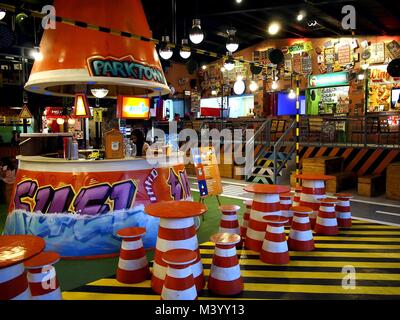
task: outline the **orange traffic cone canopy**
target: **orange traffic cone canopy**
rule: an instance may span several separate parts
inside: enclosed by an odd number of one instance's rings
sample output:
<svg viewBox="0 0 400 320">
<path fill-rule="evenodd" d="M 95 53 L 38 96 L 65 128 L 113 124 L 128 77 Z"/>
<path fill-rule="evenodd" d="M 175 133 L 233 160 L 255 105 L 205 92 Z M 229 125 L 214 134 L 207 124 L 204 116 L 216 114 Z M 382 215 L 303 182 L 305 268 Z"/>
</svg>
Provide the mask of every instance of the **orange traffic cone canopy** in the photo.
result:
<svg viewBox="0 0 400 320">
<path fill-rule="evenodd" d="M 120 0 L 116 1 L 104 0 L 55 0 L 54 5 L 56 9 L 57 16 L 85 23 L 110 29 L 110 33 L 70 25 L 63 23 L 56 23 L 56 29 L 46 29 L 39 46 L 44 59 L 35 61 L 30 77 L 25 87 L 26 90 L 37 93 L 61 96 L 72 96 L 78 93 L 85 93 L 90 96 L 91 89 L 104 88 L 109 90 L 109 96 L 114 98 L 120 95 L 162 95 L 170 93 L 154 43 L 110 34 L 114 30 L 134 34 L 150 38 L 151 34 L 143 8 L 140 0 Z"/>
</svg>

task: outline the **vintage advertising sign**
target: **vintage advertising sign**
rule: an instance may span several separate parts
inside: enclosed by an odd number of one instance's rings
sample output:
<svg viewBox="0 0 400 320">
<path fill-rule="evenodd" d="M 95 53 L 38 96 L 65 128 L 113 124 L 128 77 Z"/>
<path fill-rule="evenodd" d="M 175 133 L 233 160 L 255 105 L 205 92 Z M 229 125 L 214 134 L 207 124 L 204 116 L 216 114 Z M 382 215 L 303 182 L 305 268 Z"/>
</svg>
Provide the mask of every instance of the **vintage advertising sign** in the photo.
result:
<svg viewBox="0 0 400 320">
<path fill-rule="evenodd" d="M 375 43 L 371 44 L 370 49 L 371 56 L 369 60 L 369 63 L 372 64 L 380 64 L 385 62 L 385 45 L 382 41 L 382 43 Z"/>
<path fill-rule="evenodd" d="M 124 96 L 118 96 L 117 103 L 117 117 L 123 119 L 143 119 L 148 120 L 150 117 L 150 98 L 143 98 Z"/>
<path fill-rule="evenodd" d="M 310 51 L 313 49 L 312 42 L 310 41 L 308 42 L 303 42 L 295 43 L 288 48 L 288 52 L 293 55 L 296 54 Z"/>
<path fill-rule="evenodd" d="M 338 73 L 334 73 L 315 75 L 310 75 L 309 78 L 309 87 L 311 88 L 330 87 L 348 85 L 349 83 L 349 73 L 347 72 L 336 72 Z"/>
<path fill-rule="evenodd" d="M 329 48 L 327 48 L 324 50 L 325 60 L 325 64 L 328 65 L 333 65 L 335 62 L 335 48 L 333 47 Z"/>
<path fill-rule="evenodd" d="M 131 171 L 95 172 L 44 172 L 20 169 L 17 174 L 16 182 L 5 230 L 5 234 L 32 234 L 45 238 L 48 250 L 59 252 L 63 257 L 84 257 L 119 253 L 120 243 L 114 233 L 119 229 L 130 226 L 139 226 L 146 227 L 146 234 L 143 240 L 146 248 L 154 247 L 157 234 L 158 222 L 144 213 L 144 205 L 165 200 L 191 200 L 191 193 L 184 164 L 174 166 Z"/>
<path fill-rule="evenodd" d="M 340 66 L 346 65 L 351 63 L 351 49 L 349 44 L 345 44 L 338 47 L 338 62 Z"/>
<path fill-rule="evenodd" d="M 222 186 L 218 164 L 214 148 L 210 147 L 202 147 L 200 148 L 192 148 L 191 152 L 192 154 L 197 179 L 201 198 L 202 197 L 213 196 L 222 194 Z"/>
</svg>

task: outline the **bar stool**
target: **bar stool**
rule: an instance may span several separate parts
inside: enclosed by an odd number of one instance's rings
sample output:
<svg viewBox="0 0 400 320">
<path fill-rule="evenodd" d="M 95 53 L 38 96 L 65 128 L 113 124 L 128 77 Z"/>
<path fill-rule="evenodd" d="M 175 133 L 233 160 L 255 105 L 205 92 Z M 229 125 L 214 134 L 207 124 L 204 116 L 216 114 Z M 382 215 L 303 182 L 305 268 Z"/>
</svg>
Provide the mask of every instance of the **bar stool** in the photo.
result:
<svg viewBox="0 0 400 320">
<path fill-rule="evenodd" d="M 323 235 L 336 235 L 339 233 L 338 226 L 335 209 L 335 204 L 337 204 L 339 200 L 330 198 L 320 199 L 321 202 L 314 230 L 316 234 Z"/>
<path fill-rule="evenodd" d="M 242 225 L 240 229 L 240 233 L 243 241 L 245 239 L 247 231 L 250 214 L 252 203 L 254 201 L 250 200 L 247 200 L 242 203 L 246 206 L 246 209 L 243 216 L 243 220 Z"/>
<path fill-rule="evenodd" d="M 197 202 L 183 201 L 164 201 L 156 203 L 150 204 L 145 207 L 144 212 L 152 216 L 160 218 L 160 220 L 152 273 L 151 286 L 154 292 L 161 294 L 163 284 L 167 269 L 167 265 L 162 258 L 164 252 L 175 249 L 185 249 L 195 251 L 197 259 L 192 266 L 194 280 L 198 291 L 204 289 L 205 281 L 203 271 L 203 267 L 199 250 L 198 241 L 193 218 L 202 215 L 207 211 L 207 207 L 203 204 Z"/>
<path fill-rule="evenodd" d="M 161 300 L 197 300 L 197 292 L 195 282 L 191 265 L 196 261 L 197 255 L 194 251 L 183 249 L 176 249 L 167 251 L 163 255 L 163 261 L 168 265 L 167 270 L 161 293 Z"/>
<path fill-rule="evenodd" d="M 287 218 L 288 220 L 288 222 L 284 225 L 289 226 L 290 226 L 292 222 L 293 217 L 293 213 L 290 209 L 293 205 L 292 198 L 293 194 L 291 193 L 283 193 L 285 194 L 280 194 L 280 209 L 282 213 L 282 216 Z"/>
<path fill-rule="evenodd" d="M 315 246 L 309 218 L 309 216 L 313 211 L 313 209 L 307 207 L 299 206 L 290 208 L 294 213 L 292 224 L 288 239 L 288 246 L 291 251 L 311 251 L 315 249 Z"/>
<path fill-rule="evenodd" d="M 136 227 L 129 227 L 118 230 L 117 235 L 118 237 L 122 238 L 122 241 L 120 254 L 116 276 L 117 281 L 127 284 L 139 283 L 149 279 L 150 275 L 151 275 L 145 251 L 143 246 L 142 237 L 146 233 L 146 228 Z"/>
<path fill-rule="evenodd" d="M 62 297 L 55 269 L 53 265 L 57 263 L 60 259 L 60 255 L 55 252 L 43 252 L 26 261 L 24 264 L 27 271 L 27 277 L 32 300 L 62 300 Z"/>
<path fill-rule="evenodd" d="M 244 190 L 248 192 L 254 193 L 254 197 L 246 236 L 245 244 L 246 248 L 250 249 L 257 252 L 261 251 L 262 246 L 267 226 L 267 222 L 263 218 L 264 216 L 273 215 L 281 215 L 280 206 L 280 194 L 289 192 L 290 188 L 286 186 L 256 184 L 252 184 L 245 187 Z"/>
<path fill-rule="evenodd" d="M 336 205 L 336 212 L 338 224 L 339 227 L 346 228 L 351 228 L 352 224 L 352 220 L 351 209 L 350 201 L 353 197 L 353 195 L 348 193 L 338 193 L 333 196 L 337 197 L 338 202 Z"/>
<path fill-rule="evenodd" d="M 237 256 L 236 247 L 237 243 L 239 243 L 241 239 L 238 234 L 222 233 L 218 233 L 211 236 L 210 240 L 215 243 L 215 247 L 208 283 L 208 289 L 215 294 L 219 295 L 228 296 L 236 295 L 242 292 L 244 288 L 243 281 L 241 275 L 239 261 Z"/>
<path fill-rule="evenodd" d="M 218 207 L 222 214 L 221 217 L 219 229 L 219 233 L 223 233 L 240 234 L 240 229 L 238 220 L 237 213 L 240 209 L 240 206 L 236 205 L 222 205 Z"/>
<path fill-rule="evenodd" d="M 288 218 L 283 216 L 265 216 L 264 219 L 268 224 L 260 256 L 261 261 L 271 264 L 288 264 L 290 260 L 284 225 L 288 222 Z"/>
</svg>

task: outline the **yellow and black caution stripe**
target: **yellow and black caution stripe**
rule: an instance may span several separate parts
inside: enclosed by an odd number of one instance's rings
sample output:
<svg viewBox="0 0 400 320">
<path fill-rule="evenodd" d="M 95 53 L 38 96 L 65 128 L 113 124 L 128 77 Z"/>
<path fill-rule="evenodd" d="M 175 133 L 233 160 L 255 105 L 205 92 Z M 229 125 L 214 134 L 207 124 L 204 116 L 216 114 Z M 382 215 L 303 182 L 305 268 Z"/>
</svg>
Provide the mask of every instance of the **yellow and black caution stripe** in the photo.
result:
<svg viewBox="0 0 400 320">
<path fill-rule="evenodd" d="M 238 250 L 245 289 L 239 296 L 231 297 L 231 299 L 380 299 L 400 299 L 400 227 L 388 226 L 362 221 L 355 220 L 352 229 L 342 230 L 338 236 L 315 236 L 316 250 L 312 252 L 290 252 L 291 260 L 290 265 L 268 265 L 260 261 L 257 253 L 249 250 Z M 150 281 L 132 285 L 127 285 L 117 282 L 113 276 L 93 282 L 71 291 L 63 293 L 63 298 L 69 300 L 107 300 L 111 299 L 122 300 L 159 300 L 160 296 L 153 293 L 150 287 Z M 214 247 L 212 243 L 205 243 L 200 246 L 205 275 L 209 275 Z M 343 271 L 344 266 L 351 266 L 355 268 L 355 288 L 342 287 L 342 283 L 346 275 Z M 199 300 L 209 300 L 226 299 L 226 297 L 217 297 L 205 289 L 199 295 Z"/>
</svg>

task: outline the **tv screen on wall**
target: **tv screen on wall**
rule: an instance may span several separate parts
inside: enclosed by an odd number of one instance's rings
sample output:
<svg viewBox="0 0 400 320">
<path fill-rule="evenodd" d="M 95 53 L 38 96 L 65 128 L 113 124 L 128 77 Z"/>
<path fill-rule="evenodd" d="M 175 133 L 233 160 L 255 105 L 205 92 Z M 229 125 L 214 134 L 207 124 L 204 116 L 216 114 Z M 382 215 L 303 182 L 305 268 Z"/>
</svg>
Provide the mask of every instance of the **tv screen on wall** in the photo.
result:
<svg viewBox="0 0 400 320">
<path fill-rule="evenodd" d="M 291 99 L 288 97 L 288 93 L 284 92 L 286 93 L 278 93 L 277 111 L 277 115 L 296 115 L 296 99 Z M 305 95 L 300 95 L 300 114 L 305 114 L 306 112 L 306 100 Z"/>
</svg>

